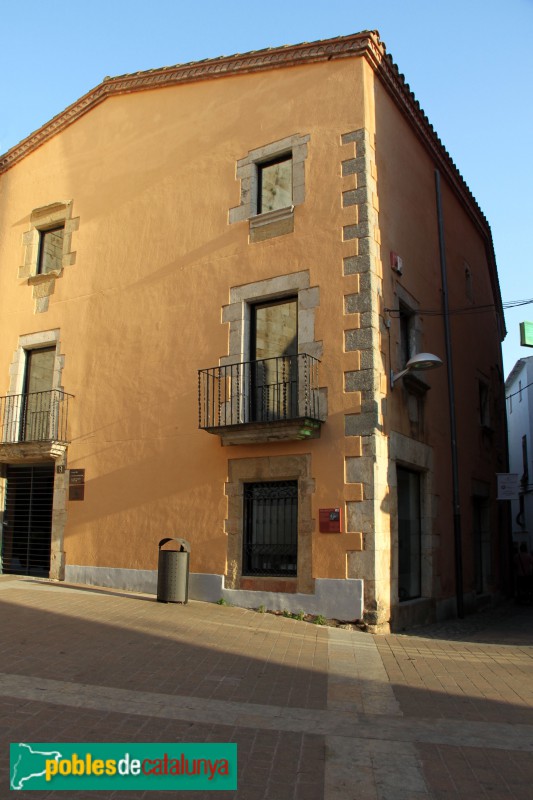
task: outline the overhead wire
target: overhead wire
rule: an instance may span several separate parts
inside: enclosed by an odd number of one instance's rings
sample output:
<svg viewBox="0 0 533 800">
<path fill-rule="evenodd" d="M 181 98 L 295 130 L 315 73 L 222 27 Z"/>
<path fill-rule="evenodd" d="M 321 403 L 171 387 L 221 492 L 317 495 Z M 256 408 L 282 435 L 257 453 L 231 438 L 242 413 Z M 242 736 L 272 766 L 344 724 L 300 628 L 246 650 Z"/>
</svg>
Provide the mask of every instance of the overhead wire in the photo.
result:
<svg viewBox="0 0 533 800">
<path fill-rule="evenodd" d="M 511 398 L 519 394 L 520 394 L 526 389 L 532 386 L 533 386 L 533 382 L 530 382 L 530 383 L 511 394 L 506 396 L 505 398 L 506 400 Z"/>
<path fill-rule="evenodd" d="M 487 304 L 485 305 L 469 306 L 461 307 L 454 309 L 450 309 L 448 313 L 450 315 L 468 314 L 483 313 L 497 308 L 495 304 Z M 501 303 L 504 310 L 518 307 L 533 304 L 533 298 L 528 299 L 514 300 Z M 418 309 L 410 311 L 419 315 L 432 316 L 443 316 L 444 312 L 438 309 Z M 393 314 L 401 315 L 401 309 L 385 308 L 384 311 Z"/>
</svg>

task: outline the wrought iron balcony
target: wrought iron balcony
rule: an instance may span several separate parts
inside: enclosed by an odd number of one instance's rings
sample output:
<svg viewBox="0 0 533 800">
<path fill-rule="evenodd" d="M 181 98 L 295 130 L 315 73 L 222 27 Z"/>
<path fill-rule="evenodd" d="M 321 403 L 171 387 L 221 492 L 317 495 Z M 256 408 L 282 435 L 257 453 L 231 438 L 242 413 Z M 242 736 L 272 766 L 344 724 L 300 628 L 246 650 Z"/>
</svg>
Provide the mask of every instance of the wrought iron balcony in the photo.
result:
<svg viewBox="0 0 533 800">
<path fill-rule="evenodd" d="M 27 443 L 37 443 L 52 442 L 67 443 L 68 403 L 72 396 L 60 390 L 54 389 L 46 391 L 27 393 L 0 397 L 0 445 Z"/>
<path fill-rule="evenodd" d="M 199 370 L 199 428 L 221 436 L 224 445 L 263 441 L 312 438 L 319 435 L 322 421 L 318 383 L 318 360 L 306 353 L 221 366 Z"/>
</svg>

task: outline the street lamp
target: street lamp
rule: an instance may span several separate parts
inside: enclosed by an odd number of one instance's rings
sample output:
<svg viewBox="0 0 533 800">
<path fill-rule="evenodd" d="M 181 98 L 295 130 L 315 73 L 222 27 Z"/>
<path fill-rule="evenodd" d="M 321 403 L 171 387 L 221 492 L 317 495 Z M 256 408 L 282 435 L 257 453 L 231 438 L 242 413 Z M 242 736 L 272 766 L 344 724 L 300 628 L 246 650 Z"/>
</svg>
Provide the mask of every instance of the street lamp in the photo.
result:
<svg viewBox="0 0 533 800">
<path fill-rule="evenodd" d="M 404 369 L 395 374 L 391 371 L 390 377 L 391 383 L 391 389 L 393 389 L 396 381 L 403 377 L 408 373 L 413 372 L 429 370 L 440 366 L 443 364 L 442 360 L 436 355 L 429 353 L 417 353 L 408 360 Z"/>
</svg>

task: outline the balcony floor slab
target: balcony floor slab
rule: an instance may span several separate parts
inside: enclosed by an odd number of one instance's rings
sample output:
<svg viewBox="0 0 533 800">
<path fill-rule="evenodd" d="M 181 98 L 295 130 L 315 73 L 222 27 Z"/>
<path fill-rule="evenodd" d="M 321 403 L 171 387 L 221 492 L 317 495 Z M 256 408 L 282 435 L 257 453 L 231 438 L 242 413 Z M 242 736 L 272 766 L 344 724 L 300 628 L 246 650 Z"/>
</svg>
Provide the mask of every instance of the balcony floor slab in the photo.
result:
<svg viewBox="0 0 533 800">
<path fill-rule="evenodd" d="M 316 438 L 320 437 L 322 421 L 307 418 L 265 422 L 253 422 L 236 425 L 205 428 L 207 432 L 220 436 L 222 446 L 264 443 L 264 442 L 297 441 Z"/>
<path fill-rule="evenodd" d="M 6 442 L 0 443 L 0 463 L 7 463 L 11 464 L 20 463 L 26 463 L 34 461 L 55 460 L 62 458 L 66 450 L 67 445 L 63 442 L 53 441 L 39 441 L 37 442 Z"/>
</svg>

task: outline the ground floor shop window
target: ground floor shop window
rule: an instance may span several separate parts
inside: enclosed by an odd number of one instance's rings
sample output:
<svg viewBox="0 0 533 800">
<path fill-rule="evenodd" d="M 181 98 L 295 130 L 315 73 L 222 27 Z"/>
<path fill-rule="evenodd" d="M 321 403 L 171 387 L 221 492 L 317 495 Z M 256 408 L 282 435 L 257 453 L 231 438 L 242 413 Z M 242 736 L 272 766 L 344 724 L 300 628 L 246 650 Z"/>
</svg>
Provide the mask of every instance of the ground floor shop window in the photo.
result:
<svg viewBox="0 0 533 800">
<path fill-rule="evenodd" d="M 399 600 L 403 601 L 421 597 L 421 478 L 419 472 L 398 467 L 397 472 L 398 516 L 399 550 Z"/>
<path fill-rule="evenodd" d="M 298 481 L 271 481 L 269 482 L 245 483 L 243 487 L 244 505 L 243 575 L 293 576 L 297 575 L 298 511 Z"/>
</svg>

